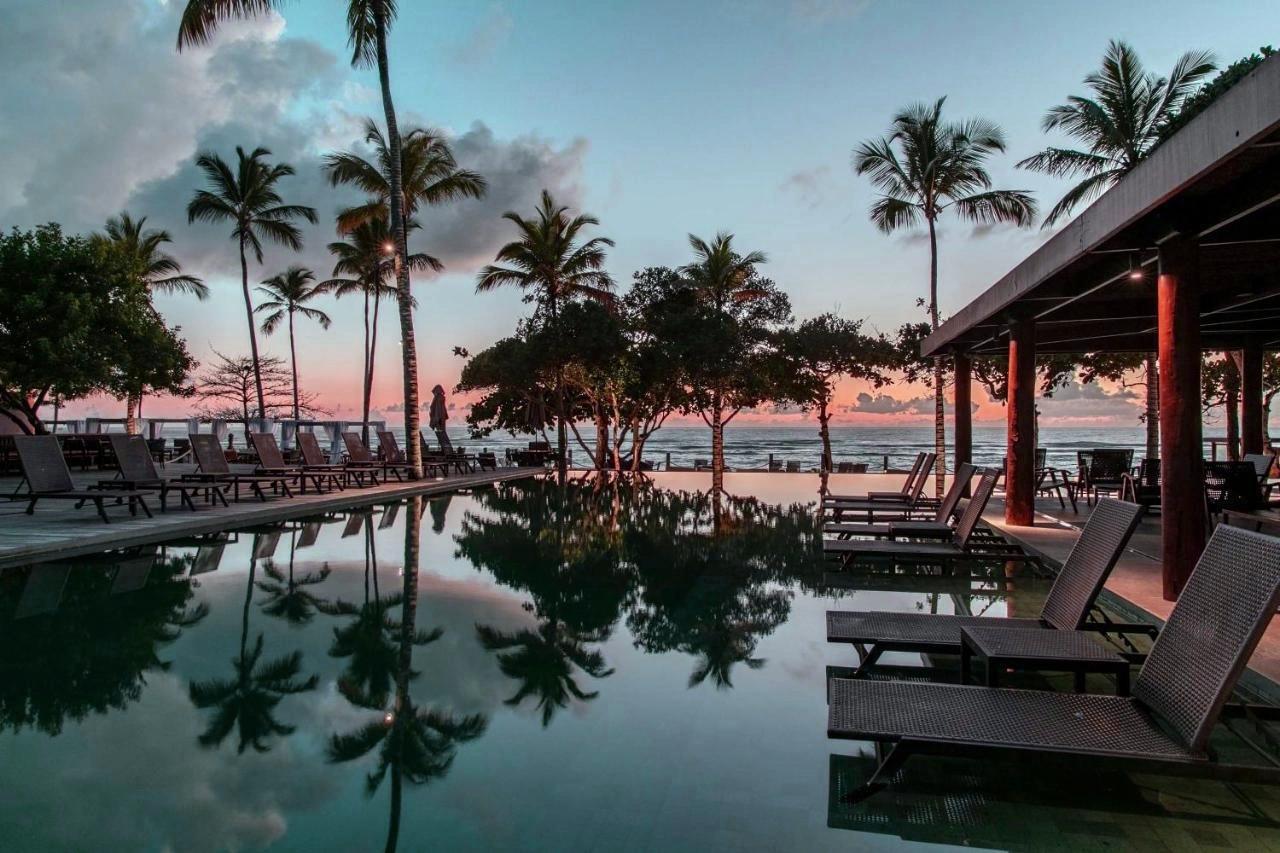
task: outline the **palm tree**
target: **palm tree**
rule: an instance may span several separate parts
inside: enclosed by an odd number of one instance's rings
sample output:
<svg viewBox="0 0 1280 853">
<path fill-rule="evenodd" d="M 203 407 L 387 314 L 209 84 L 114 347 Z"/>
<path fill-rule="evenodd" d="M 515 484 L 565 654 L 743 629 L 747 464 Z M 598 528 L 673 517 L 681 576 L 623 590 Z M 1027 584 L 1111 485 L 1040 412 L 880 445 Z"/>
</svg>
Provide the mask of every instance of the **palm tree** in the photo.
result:
<svg viewBox="0 0 1280 853">
<path fill-rule="evenodd" d="M 718 317 L 722 317 L 730 306 L 754 301 L 767 297 L 767 292 L 755 287 L 752 279 L 756 266 L 767 263 L 767 257 L 763 252 L 755 251 L 740 256 L 733 247 L 733 234 L 721 231 L 709 242 L 691 234 L 687 237 L 697 260 L 681 268 L 681 272 L 693 287 L 701 300 L 712 308 Z M 723 443 L 724 388 L 717 386 L 711 389 L 711 409 L 708 421 L 712 431 L 712 467 L 714 488 L 721 488 L 724 466 Z"/>
<path fill-rule="evenodd" d="M 143 272 L 143 281 L 151 293 L 189 294 L 203 301 L 209 294 L 208 288 L 199 278 L 181 273 L 181 264 L 172 256 L 161 250 L 162 245 L 173 242 L 169 232 L 159 229 L 145 229 L 146 217 L 134 220 L 126 210 L 108 219 L 103 233 L 94 235 L 94 239 L 109 243 L 139 264 Z M 136 419 L 141 406 L 142 389 L 137 389 L 126 396 L 126 431 L 131 434 L 138 432 Z"/>
<path fill-rule="evenodd" d="M 579 296 L 608 304 L 612 302 L 614 281 L 603 268 L 606 255 L 605 247 L 613 247 L 613 241 L 604 237 L 596 237 L 578 244 L 579 234 L 585 227 L 599 225 L 598 219 L 586 213 L 570 217 L 568 207 L 557 204 L 549 192 L 544 189 L 534 218 L 528 219 L 511 210 L 502 215 L 517 226 L 521 236 L 498 250 L 495 260 L 508 266 L 488 265 L 480 272 L 477 281 L 477 292 L 485 292 L 504 286 L 514 285 L 526 291 L 526 301 L 535 301 L 544 324 L 555 325 L 563 301 Z M 564 473 L 567 453 L 566 402 L 562 366 L 558 366 L 556 382 L 558 451 L 560 471 Z"/>
<path fill-rule="evenodd" d="M 1025 190 L 994 190 L 985 163 L 992 154 L 1005 151 L 1004 134 L 996 124 L 979 118 L 953 123 L 942 120 L 945 96 L 932 104 L 913 104 L 896 115 L 888 136 L 864 142 L 853 151 L 853 168 L 858 175 L 868 175 L 881 194 L 869 209 L 872 222 L 885 234 L 925 222 L 929 233 L 930 259 L 929 313 L 932 330 L 939 326 L 937 221 L 949 208 L 966 221 L 981 224 L 1009 223 L 1028 226 L 1036 216 L 1036 203 Z M 943 361 L 940 357 L 934 360 L 935 444 L 939 460 L 945 460 L 945 439 Z M 944 482 L 945 464 L 937 465 L 936 492 L 941 497 Z"/>
<path fill-rule="evenodd" d="M 586 643 L 604 641 L 607 631 L 596 634 L 577 634 L 557 619 L 551 618 L 541 623 L 536 629 L 526 628 L 513 633 L 503 632 L 489 626 L 476 625 L 477 635 L 485 650 L 497 652 L 500 670 L 506 676 L 519 682 L 520 686 L 515 694 L 504 702 L 509 706 L 518 706 L 529 696 L 535 697 L 543 727 L 548 726 L 557 709 L 566 707 L 571 698 L 585 702 L 598 697 L 598 691 L 585 692 L 575 681 L 573 665 L 594 679 L 606 678 L 615 671 L 607 667 L 602 652 L 587 647 Z"/>
<path fill-rule="evenodd" d="M 295 173 L 289 164 L 270 164 L 265 159 L 272 152 L 260 146 L 247 155 L 242 147 L 237 146 L 237 168 L 234 172 L 217 153 L 205 152 L 199 155 L 196 162 L 205 175 L 209 189 L 198 190 L 188 206 L 189 222 L 233 222 L 232 237 L 238 241 L 243 291 L 253 363 L 259 417 L 266 416 L 265 399 L 249 284 L 246 249 L 251 249 L 258 264 L 263 262 L 262 237 L 296 251 L 302 248 L 302 232 L 290 221 L 300 217 L 314 224 L 317 220 L 315 209 L 306 206 L 283 204 L 276 186 L 280 179 Z"/>
<path fill-rule="evenodd" d="M 358 293 L 364 296 L 364 364 L 362 422 L 362 440 L 368 444 L 368 426 L 376 349 L 379 306 L 383 298 L 397 295 L 396 287 L 387 281 L 394 276 L 394 258 L 388 247 L 392 242 L 387 220 L 383 217 L 369 219 L 356 225 L 345 234 L 347 240 L 329 243 L 327 248 L 336 259 L 332 278 L 321 284 L 340 298 Z M 410 269 L 424 269 L 443 270 L 443 265 L 433 257 L 419 252 L 407 257 Z M 370 303 L 373 307 L 371 323 Z"/>
<path fill-rule="evenodd" d="M 318 572 L 295 576 L 294 567 L 296 548 L 296 529 L 291 534 L 289 559 L 287 573 L 283 572 L 271 561 L 265 563 L 263 569 L 269 580 L 256 582 L 257 587 L 268 596 L 261 606 L 264 613 L 284 620 L 290 624 L 299 626 L 309 623 L 317 610 L 327 612 L 330 605 L 328 601 L 310 592 L 307 588 L 323 583 L 331 575 L 331 568 L 325 563 Z"/>
<path fill-rule="evenodd" d="M 1079 204 L 1093 198 L 1111 186 L 1145 159 L 1161 140 L 1161 128 L 1177 113 L 1195 85 L 1216 68 L 1209 52 L 1187 52 L 1176 62 L 1167 79 L 1146 71 L 1132 47 L 1123 41 L 1110 41 L 1100 69 L 1083 78 L 1093 96 L 1068 96 L 1067 103 L 1050 108 L 1042 122 L 1044 132 L 1058 130 L 1083 144 L 1084 150 L 1051 147 L 1018 163 L 1020 167 L 1064 178 L 1083 176 L 1050 211 L 1042 224 L 1047 228 L 1064 218 Z M 1145 362 L 1147 453 L 1152 458 L 1159 455 L 1158 410 L 1158 366 L 1155 353 L 1146 353 Z"/>
<path fill-rule="evenodd" d="M 416 341 L 413 326 L 413 304 L 407 263 L 407 217 L 404 210 L 402 179 L 402 146 L 390 87 L 387 33 L 397 14 L 396 0 L 349 0 L 347 7 L 347 30 L 352 51 L 352 65 L 358 67 L 377 66 L 385 118 L 389 154 L 388 171 L 390 220 L 401 329 L 404 378 L 406 428 L 410 435 L 417 434 L 419 420 Z M 207 43 L 220 22 L 230 18 L 245 18 L 274 10 L 283 0 L 188 0 L 180 23 L 177 45 L 179 52 L 186 45 Z M 417 441 L 408 441 L 407 459 L 415 479 L 421 476 L 421 450 Z"/>
<path fill-rule="evenodd" d="M 315 272 L 294 264 L 284 272 L 263 281 L 257 290 L 268 299 L 256 307 L 255 312 L 268 314 L 262 321 L 261 328 L 264 334 L 271 335 L 283 322 L 288 324 L 293 392 L 293 416 L 296 423 L 300 418 L 300 401 L 295 336 L 295 314 L 316 321 L 326 330 L 330 327 L 332 320 L 324 311 L 306 306 L 308 302 L 327 291 L 325 284 L 315 284 Z"/>
</svg>

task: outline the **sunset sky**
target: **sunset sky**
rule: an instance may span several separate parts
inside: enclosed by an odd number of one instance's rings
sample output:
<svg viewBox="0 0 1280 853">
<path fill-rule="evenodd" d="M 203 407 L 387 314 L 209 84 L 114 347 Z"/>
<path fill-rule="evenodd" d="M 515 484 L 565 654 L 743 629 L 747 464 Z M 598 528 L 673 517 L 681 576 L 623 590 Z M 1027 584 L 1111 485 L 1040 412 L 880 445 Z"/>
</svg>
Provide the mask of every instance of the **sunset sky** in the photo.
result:
<svg viewBox="0 0 1280 853">
<path fill-rule="evenodd" d="M 848 167 L 853 145 L 884 132 L 896 108 L 946 94 L 951 118 L 982 115 L 1004 126 L 1010 151 L 991 165 L 998 186 L 1033 189 L 1047 210 L 1066 184 L 1012 166 L 1052 141 L 1038 129 L 1045 109 L 1078 91 L 1112 37 L 1130 40 L 1150 68 L 1164 74 L 1185 49 L 1209 49 L 1224 65 L 1275 39 L 1275 0 L 1122 2 L 878 2 L 874 0 L 657 0 L 641 3 L 549 0 L 403 2 L 391 42 L 392 81 L 403 126 L 429 125 L 450 134 L 459 163 L 489 178 L 489 196 L 425 213 L 411 248 L 441 257 L 447 273 L 416 280 L 422 385 L 454 385 L 461 365 L 453 346 L 477 350 L 510 333 L 528 308 L 516 293 L 475 294 L 474 274 L 511 235 L 503 210 L 530 211 L 541 188 L 601 219 L 599 233 L 617 240 L 608 268 L 623 287 L 637 268 L 688 262 L 687 234 L 731 230 L 739 247 L 768 252 L 767 274 L 789 293 L 798 319 L 832 310 L 885 331 L 923 316 L 914 302 L 927 288 L 928 249 L 918 236 L 883 237 L 866 220 L 873 190 Z M 342 0 L 295 0 L 278 16 L 224 27 L 208 48 L 174 52 L 178 0 L 9 0 L 0 36 L 8 83 L 0 92 L 0 227 L 59 221 L 70 231 L 89 232 L 122 208 L 173 234 L 172 252 L 214 291 L 210 301 L 160 297 L 157 306 L 186 336 L 197 359 L 248 351 L 236 253 L 225 226 L 186 225 L 185 204 L 201 182 L 193 163 L 197 151 L 212 150 L 231 160 L 235 146 L 265 146 L 299 173 L 280 185 L 287 202 L 314 205 L 322 216 L 299 256 L 272 247 L 263 267 L 250 269 L 254 283 L 297 262 L 329 275 L 334 211 L 354 197 L 328 187 L 319 168 L 323 154 L 355 144 L 364 115 L 381 116 L 374 75 L 349 68 Z M 1035 248 L 1048 232 L 974 229 L 946 223 L 941 250 L 942 312 L 954 312 Z M 329 332 L 306 326 L 298 348 L 304 384 L 341 418 L 358 411 L 361 325 L 359 300 L 323 303 L 336 322 Z M 1041 404 L 1044 422 L 1133 425 L 1138 394 L 1131 389 L 1074 387 Z M 876 393 L 848 382 L 840 388 L 838 424 L 927 421 L 926 389 L 897 385 Z M 401 394 L 394 306 L 385 304 L 374 405 L 391 419 Z M 91 399 L 71 411 L 120 416 L 122 404 Z M 188 402 L 149 402 L 148 414 L 182 414 Z M 796 423 L 796 414 L 759 412 L 742 421 Z M 978 419 L 1001 419 L 1004 410 L 982 399 Z M 287 357 L 287 340 L 280 334 L 265 341 L 268 351 Z"/>
</svg>

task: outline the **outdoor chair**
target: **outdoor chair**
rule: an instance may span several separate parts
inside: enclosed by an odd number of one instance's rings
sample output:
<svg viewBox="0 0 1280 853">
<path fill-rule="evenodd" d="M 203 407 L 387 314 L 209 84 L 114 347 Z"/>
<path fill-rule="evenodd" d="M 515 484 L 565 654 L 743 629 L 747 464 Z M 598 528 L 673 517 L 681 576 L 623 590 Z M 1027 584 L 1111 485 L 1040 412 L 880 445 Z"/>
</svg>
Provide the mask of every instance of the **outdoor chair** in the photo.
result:
<svg viewBox="0 0 1280 853">
<path fill-rule="evenodd" d="M 1253 463 L 1246 461 L 1206 461 L 1204 466 L 1206 502 L 1210 515 L 1220 515 L 1224 510 L 1253 511 L 1263 508 L 1264 503 L 1262 489 Z"/>
<path fill-rule="evenodd" d="M 829 684 L 828 737 L 894 744 L 865 785 L 845 797 L 855 802 L 882 790 L 912 754 L 938 754 L 986 759 L 1007 754 L 1080 762 L 1095 770 L 1109 764 L 1131 772 L 1210 776 L 1239 783 L 1280 781 L 1280 768 L 1272 761 L 1251 765 L 1223 763 L 1209 748 L 1210 735 L 1250 657 L 1280 603 L 1280 539 L 1224 525 L 1216 529 L 1133 684 L 1132 696 L 1088 695 L 973 686 L 835 678 Z M 1242 737 L 1243 743 L 1269 760 L 1269 752 Z"/>
<path fill-rule="evenodd" d="M 785 464 L 787 473 L 799 473 L 801 469 L 800 463 L 795 461 L 787 461 Z"/>
<path fill-rule="evenodd" d="M 853 502 L 861 502 L 875 499 L 911 501 L 911 496 L 919 493 L 928 474 L 928 470 L 922 470 L 930 454 L 925 451 L 917 454 L 903 484 L 897 492 L 879 491 L 873 491 L 859 495 L 836 495 L 832 494 L 825 496 L 824 501 L 832 503 Z M 935 460 L 937 454 L 932 454 Z"/>
<path fill-rule="evenodd" d="M 1030 631 L 1029 642 L 1035 642 L 1034 633 L 1043 630 L 1088 630 L 1118 634 L 1133 633 L 1156 634 L 1152 626 L 1088 620 L 1096 599 L 1139 522 L 1142 506 L 1105 498 L 1099 501 L 1052 585 L 1038 618 L 1004 618 L 907 612 L 859 611 L 827 611 L 827 641 L 854 644 L 861 661 L 853 676 L 864 675 L 884 652 L 902 651 L 935 654 L 960 654 L 962 628 L 973 626 L 991 626 Z"/>
<path fill-rule="evenodd" d="M 284 474 L 239 474 L 231 470 L 217 437 L 212 434 L 193 434 L 189 436 L 193 454 L 199 471 L 183 475 L 184 480 L 196 482 L 217 482 L 231 484 L 233 499 L 238 502 L 240 498 L 240 486 L 249 486 L 252 494 L 261 501 L 268 500 L 263 486 L 270 486 L 273 494 L 279 493 L 286 497 L 294 496 L 289 484 L 297 478 Z"/>
<path fill-rule="evenodd" d="M 826 495 L 822 501 L 822 508 L 835 514 L 837 518 L 847 513 L 865 513 L 872 516 L 877 510 L 890 509 L 894 507 L 936 507 L 938 503 L 936 499 L 925 497 L 923 491 L 936 461 L 936 454 L 925 452 L 899 491 L 872 491 L 862 495 Z"/>
<path fill-rule="evenodd" d="M 162 438 L 157 438 L 153 439 L 146 439 L 146 447 L 153 460 L 163 466 L 166 464 L 166 439 Z M 115 446 L 113 442 L 113 452 Z"/>
<path fill-rule="evenodd" d="M 1132 466 L 1133 449 L 1100 448 L 1089 451 L 1078 451 L 1079 472 L 1076 489 L 1077 493 L 1084 492 L 1088 505 L 1092 506 L 1102 492 L 1106 492 L 1118 494 L 1123 485 L 1124 475 L 1129 474 Z"/>
<path fill-rule="evenodd" d="M 379 458 L 386 462 L 402 465 L 406 464 L 406 455 L 399 447 L 395 434 L 389 431 L 379 431 Z M 429 474 L 433 471 L 438 471 L 441 477 L 447 477 L 450 463 L 428 452 L 425 442 L 422 442 L 422 465 L 424 473 Z"/>
<path fill-rule="evenodd" d="M 1262 453 L 1256 454 L 1245 454 L 1244 460 L 1252 463 L 1255 467 L 1264 500 L 1269 501 L 1274 485 L 1271 480 L 1271 472 L 1276 460 L 1275 455 Z"/>
<path fill-rule="evenodd" d="M 195 512 L 196 507 L 191 495 L 202 496 L 211 505 L 221 502 L 222 506 L 228 506 L 225 492 L 226 485 L 216 482 L 196 482 L 168 479 L 161 476 L 157 470 L 147 442 L 139 435 L 111 434 L 110 440 L 118 471 L 118 479 L 98 481 L 98 488 L 108 490 L 158 491 L 161 511 L 166 512 L 169 493 L 178 493 L 181 505 Z"/>
<path fill-rule="evenodd" d="M 491 471 L 496 471 L 498 466 L 497 458 L 495 452 L 487 451 L 477 454 L 477 464 L 480 471 L 490 470 Z M 626 468 L 630 467 L 628 462 Z"/>
<path fill-rule="evenodd" d="M 876 513 L 880 521 L 864 522 L 851 522 L 835 521 L 826 523 L 823 528 L 824 534 L 834 534 L 841 538 L 856 536 L 881 538 L 892 537 L 895 530 L 900 532 L 911 531 L 910 535 L 923 538 L 932 535 L 942 538 L 950 538 L 954 531 L 950 523 L 976 469 L 971 463 L 962 463 L 957 470 L 943 499 L 930 518 L 916 518 L 918 511 L 908 507 L 896 507 L 897 515 L 891 520 L 885 519 L 882 514 Z"/>
<path fill-rule="evenodd" d="M 385 480 L 388 474 L 394 475 L 398 481 L 403 481 L 403 475 L 412 472 L 411 467 L 406 464 L 389 462 L 375 457 L 358 434 L 351 432 L 343 432 L 342 437 L 347 453 L 347 466 L 353 469 L 362 467 L 367 471 L 381 471 Z"/>
<path fill-rule="evenodd" d="M 1119 499 L 1142 505 L 1148 509 L 1159 508 L 1161 501 L 1161 464 L 1158 458 L 1143 459 L 1136 472 L 1124 476 Z"/>
<path fill-rule="evenodd" d="M 1039 447 L 1034 451 L 1035 493 L 1039 496 L 1056 496 L 1064 510 L 1069 499 L 1073 512 L 1077 511 L 1075 491 L 1068 472 L 1047 465 L 1047 448 Z M 1002 477 L 1007 487 L 1008 459 L 1004 456 L 1001 467 Z"/>
<path fill-rule="evenodd" d="M 314 469 L 304 463 L 300 465 L 291 465 L 287 464 L 274 435 L 270 433 L 250 433 L 250 440 L 258 456 L 259 463 L 255 473 L 269 475 L 282 474 L 296 477 L 302 492 L 306 494 L 308 481 L 312 484 L 316 492 L 324 492 L 326 484 L 330 490 L 344 490 L 344 478 L 342 473 L 331 470 L 328 465 Z"/>
<path fill-rule="evenodd" d="M 76 500 L 78 508 L 88 502 L 92 502 L 102 520 L 107 523 L 111 521 L 105 510 L 105 501 L 114 500 L 117 504 L 127 501 L 130 514 L 135 516 L 139 507 L 148 517 L 152 515 L 145 501 L 145 492 L 135 490 L 77 489 L 66 460 L 63 456 L 57 438 L 52 435 L 14 436 L 16 450 L 29 492 L 14 498 L 27 500 L 26 515 L 32 515 L 39 500 Z"/>
<path fill-rule="evenodd" d="M 905 562 L 942 562 L 963 559 L 991 559 L 1033 561 L 1037 559 L 1016 546 L 996 537 L 982 537 L 975 541 L 973 534 L 991 496 L 998 473 L 995 469 L 986 469 L 983 473 L 970 499 L 949 538 L 944 541 L 909 541 L 912 537 L 937 539 L 936 534 L 930 535 L 929 531 L 913 532 L 911 523 L 891 523 L 889 540 L 855 540 L 849 539 L 823 540 L 824 554 L 837 556 L 845 566 L 859 558 L 893 558 Z"/>
<path fill-rule="evenodd" d="M 314 433 L 299 431 L 297 435 L 297 443 L 304 467 L 311 471 L 331 474 L 342 478 L 343 486 L 353 484 L 362 488 L 368 485 L 377 485 L 376 471 L 360 465 L 353 467 L 346 464 L 329 462 Z"/>
<path fill-rule="evenodd" d="M 445 459 L 455 464 L 461 463 L 458 473 L 466 473 L 475 469 L 477 462 L 476 455 L 467 453 L 461 449 L 455 449 L 449 436 L 442 429 L 436 432 L 441 447 L 441 451 Z"/>
</svg>

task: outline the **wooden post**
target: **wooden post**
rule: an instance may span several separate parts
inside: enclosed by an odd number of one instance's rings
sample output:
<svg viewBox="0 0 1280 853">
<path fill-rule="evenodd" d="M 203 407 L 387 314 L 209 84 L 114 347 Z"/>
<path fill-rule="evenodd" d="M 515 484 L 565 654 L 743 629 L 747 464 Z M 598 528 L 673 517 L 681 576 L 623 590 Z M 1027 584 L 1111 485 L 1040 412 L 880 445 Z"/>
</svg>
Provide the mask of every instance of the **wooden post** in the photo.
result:
<svg viewBox="0 0 1280 853">
<path fill-rule="evenodd" d="M 959 470 L 960 465 L 972 462 L 972 419 L 971 396 L 971 362 L 968 354 L 957 352 L 953 355 L 954 363 L 954 463 L 953 470 Z M 968 495 L 967 486 L 963 494 Z"/>
<path fill-rule="evenodd" d="M 1161 470 L 1161 521 L 1164 599 L 1175 601 L 1199 558 L 1206 541 L 1206 511 L 1204 493 L 1201 422 L 1199 280 L 1198 247 L 1193 239 L 1179 235 L 1159 245 L 1159 275 L 1157 292 Z"/>
<path fill-rule="evenodd" d="M 1007 380 L 1007 453 L 1005 522 L 1010 525 L 1031 526 L 1034 520 L 1035 462 L 1035 329 L 1033 320 L 1021 319 L 1011 324 L 1009 331 L 1009 354 Z"/>
<path fill-rule="evenodd" d="M 1264 453 L 1263 368 L 1263 349 L 1255 340 L 1245 344 L 1242 353 L 1242 379 L 1241 383 L 1242 403 L 1242 416 L 1241 433 L 1243 452 L 1247 454 Z"/>
</svg>

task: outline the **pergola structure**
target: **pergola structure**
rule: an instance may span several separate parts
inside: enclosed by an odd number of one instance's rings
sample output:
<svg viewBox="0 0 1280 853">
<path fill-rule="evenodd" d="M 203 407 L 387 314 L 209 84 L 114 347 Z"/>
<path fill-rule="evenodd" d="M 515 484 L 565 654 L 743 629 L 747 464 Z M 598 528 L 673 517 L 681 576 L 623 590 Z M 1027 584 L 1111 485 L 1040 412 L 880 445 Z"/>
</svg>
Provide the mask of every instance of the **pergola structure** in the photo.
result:
<svg viewBox="0 0 1280 853">
<path fill-rule="evenodd" d="M 1280 348 L 1280 56 L 1265 61 L 1170 138 L 1083 213 L 929 336 L 922 345 L 923 355 L 951 354 L 956 367 L 955 464 L 971 460 L 970 361 L 974 355 L 1008 354 L 1008 454 L 1006 521 L 1015 526 L 1032 524 L 1035 480 L 1034 459 L 1035 362 L 1037 353 L 1150 352 L 1158 353 L 1164 597 L 1175 599 L 1204 547 L 1207 532 L 1203 486 L 1200 367 L 1202 350 L 1243 350 L 1241 440 L 1246 453 L 1263 450 L 1263 350 Z"/>
</svg>

